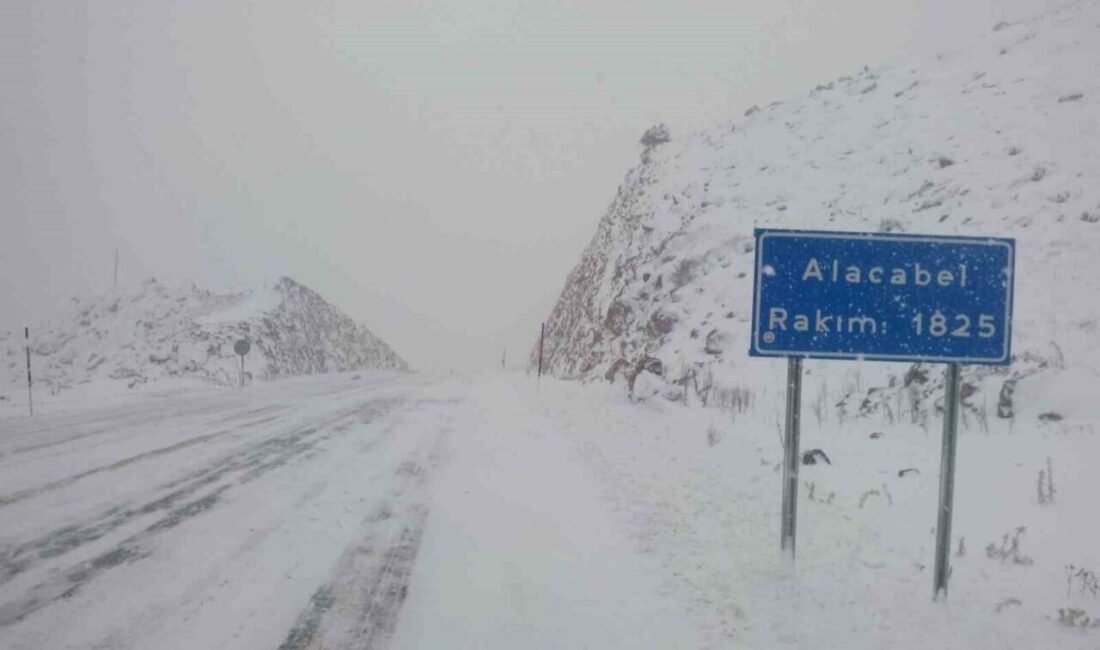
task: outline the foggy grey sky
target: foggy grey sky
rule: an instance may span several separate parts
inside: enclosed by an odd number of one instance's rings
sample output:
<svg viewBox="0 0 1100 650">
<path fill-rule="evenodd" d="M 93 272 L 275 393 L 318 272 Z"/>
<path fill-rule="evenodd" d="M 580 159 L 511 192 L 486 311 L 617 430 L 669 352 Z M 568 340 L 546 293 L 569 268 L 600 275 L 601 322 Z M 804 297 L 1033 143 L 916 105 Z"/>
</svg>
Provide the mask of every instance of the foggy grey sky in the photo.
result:
<svg viewBox="0 0 1100 650">
<path fill-rule="evenodd" d="M 0 328 L 14 328 L 53 316 L 68 297 L 110 287 L 114 248 L 122 250 L 121 284 L 132 289 L 149 276 L 222 290 L 292 275 L 365 323 L 419 369 L 492 368 L 504 347 L 513 361 L 524 356 L 627 169 L 637 162 L 644 128 L 664 120 L 676 137 L 868 65 L 881 65 L 915 44 L 955 47 L 1021 6 L 1040 7 L 1020 0 L 912 0 L 621 1 L 341 0 L 110 0 L 90 4 L 60 0 L 4 0 L 0 9 Z"/>
</svg>

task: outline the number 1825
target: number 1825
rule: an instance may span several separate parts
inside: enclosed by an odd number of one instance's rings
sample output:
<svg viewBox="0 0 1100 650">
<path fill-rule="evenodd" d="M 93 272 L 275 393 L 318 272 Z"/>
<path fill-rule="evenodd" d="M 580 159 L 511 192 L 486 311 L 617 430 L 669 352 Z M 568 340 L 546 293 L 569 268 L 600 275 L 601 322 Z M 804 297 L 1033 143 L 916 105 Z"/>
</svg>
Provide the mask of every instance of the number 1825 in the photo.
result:
<svg viewBox="0 0 1100 650">
<path fill-rule="evenodd" d="M 919 313 L 913 317 L 912 321 L 916 335 L 926 334 L 936 337 L 950 336 L 964 338 L 970 338 L 976 324 L 976 336 L 983 338 L 993 338 L 996 334 L 994 316 L 987 314 L 980 314 L 975 322 L 969 314 L 957 314 L 950 318 L 938 310 L 929 315 Z"/>
</svg>

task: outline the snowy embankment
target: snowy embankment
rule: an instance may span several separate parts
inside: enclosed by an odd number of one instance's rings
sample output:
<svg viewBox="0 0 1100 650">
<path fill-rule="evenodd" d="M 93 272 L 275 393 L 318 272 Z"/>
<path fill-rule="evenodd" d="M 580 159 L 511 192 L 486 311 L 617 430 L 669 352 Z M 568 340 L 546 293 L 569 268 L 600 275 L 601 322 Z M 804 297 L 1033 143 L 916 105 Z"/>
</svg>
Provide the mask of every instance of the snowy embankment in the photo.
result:
<svg viewBox="0 0 1100 650">
<path fill-rule="evenodd" d="M 823 449 L 831 462 L 802 467 L 797 561 L 792 566 L 779 552 L 784 364 L 776 360 L 757 377 L 758 388 L 742 410 L 718 410 L 660 402 L 633 405 L 618 389 L 544 380 L 539 395 L 527 398 L 539 417 L 555 422 L 558 435 L 568 440 L 636 549 L 659 567 L 660 589 L 685 606 L 702 640 L 698 647 L 774 648 L 784 646 L 844 650 L 891 648 L 1095 648 L 1100 641 L 1100 629 L 1079 616 L 1070 625 L 1071 609 L 1099 620 L 1100 523 L 1094 515 L 1100 479 L 1088 466 L 1100 453 L 1100 406 L 1080 402 L 1064 422 L 1040 423 L 1035 412 L 1024 413 L 1026 427 L 1002 420 L 965 420 L 959 444 L 950 597 L 945 605 L 931 602 L 940 455 L 940 421 L 922 426 L 889 421 L 885 416 L 841 421 L 830 410 L 817 420 L 809 407 L 804 415 L 803 450 Z M 1047 493 L 1045 473 L 1052 469 L 1053 496 Z"/>
<path fill-rule="evenodd" d="M 239 382 L 240 361 L 233 349 L 235 341 L 247 337 L 253 344 L 244 369 L 257 379 L 272 379 L 308 374 L 354 370 L 405 370 L 408 366 L 386 343 L 310 289 L 285 276 L 271 285 L 237 293 L 217 294 L 192 286 L 170 287 L 150 279 L 137 291 L 115 290 L 102 295 L 74 299 L 65 314 L 55 321 L 31 326 L 30 349 L 37 398 L 43 401 L 75 391 L 82 394 L 113 391 L 96 384 L 120 383 L 132 389 L 151 382 L 187 380 L 231 386 Z M 25 332 L 0 332 L 0 409 L 16 406 L 26 412 Z"/>
</svg>

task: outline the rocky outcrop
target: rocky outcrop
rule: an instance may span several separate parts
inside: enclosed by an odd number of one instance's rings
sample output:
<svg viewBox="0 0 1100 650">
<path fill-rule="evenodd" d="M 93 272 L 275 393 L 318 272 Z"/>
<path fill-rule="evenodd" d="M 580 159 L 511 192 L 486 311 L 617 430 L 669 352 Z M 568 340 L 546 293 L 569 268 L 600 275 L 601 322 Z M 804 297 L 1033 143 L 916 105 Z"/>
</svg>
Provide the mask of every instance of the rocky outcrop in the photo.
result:
<svg viewBox="0 0 1100 650">
<path fill-rule="evenodd" d="M 407 364 L 383 341 L 312 290 L 285 276 L 269 287 L 236 293 L 217 294 L 191 286 L 172 288 L 150 279 L 135 293 L 116 292 L 73 302 L 68 316 L 31 332 L 35 380 L 54 390 L 98 380 L 116 380 L 131 386 L 170 377 L 193 377 L 214 383 L 233 384 L 238 379 L 239 359 L 234 352 L 234 342 L 243 338 L 251 341 L 251 351 L 246 358 L 246 370 L 257 379 L 272 379 L 305 374 L 374 369 L 407 370 Z M 22 331 L 19 338 L 9 333 L 0 335 L 0 363 L 5 363 L 9 380 L 18 381 L 22 372 Z"/>
</svg>

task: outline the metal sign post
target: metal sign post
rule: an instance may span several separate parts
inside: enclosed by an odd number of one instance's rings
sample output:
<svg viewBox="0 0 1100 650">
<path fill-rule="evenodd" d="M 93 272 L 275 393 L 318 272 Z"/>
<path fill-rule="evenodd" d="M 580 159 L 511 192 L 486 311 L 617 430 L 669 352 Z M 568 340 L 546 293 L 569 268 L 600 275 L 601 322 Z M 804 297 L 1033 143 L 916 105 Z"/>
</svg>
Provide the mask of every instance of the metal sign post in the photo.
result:
<svg viewBox="0 0 1100 650">
<path fill-rule="evenodd" d="M 951 363 L 947 365 L 945 376 L 944 427 L 942 446 L 940 484 L 936 544 L 934 579 L 934 600 L 946 599 L 950 569 L 949 564 L 953 507 L 953 500 L 958 417 L 960 365 Z"/>
<path fill-rule="evenodd" d="M 29 339 L 29 327 L 25 327 L 25 344 L 26 360 L 27 376 L 28 398 L 29 414 L 32 418 L 34 414 L 33 403 L 32 383 L 31 364 L 31 359 Z"/>
<path fill-rule="evenodd" d="M 793 560 L 795 556 L 796 544 L 797 500 L 798 495 L 801 397 L 802 369 L 802 358 L 791 356 L 788 360 L 787 397 L 784 445 L 785 449 L 781 530 L 781 550 Z"/>
<path fill-rule="evenodd" d="M 1014 239 L 979 237 L 930 236 L 887 233 L 851 233 L 762 229 L 756 230 L 756 265 L 750 355 L 788 358 L 788 377 L 781 548 L 794 558 L 797 505 L 801 360 L 807 358 L 936 363 L 948 363 L 934 586 L 936 600 L 947 595 L 959 400 L 960 364 L 1006 365 L 1010 364 L 1015 255 Z"/>
<path fill-rule="evenodd" d="M 245 372 L 244 370 L 245 356 L 249 353 L 251 346 L 250 342 L 246 339 L 239 339 L 234 346 L 234 350 L 240 357 L 240 387 L 244 388 L 245 380 Z"/>
</svg>

